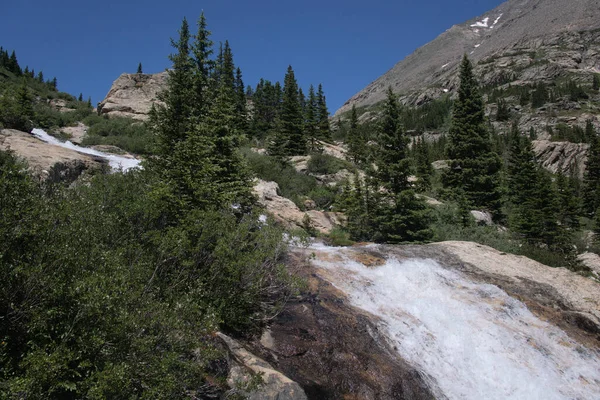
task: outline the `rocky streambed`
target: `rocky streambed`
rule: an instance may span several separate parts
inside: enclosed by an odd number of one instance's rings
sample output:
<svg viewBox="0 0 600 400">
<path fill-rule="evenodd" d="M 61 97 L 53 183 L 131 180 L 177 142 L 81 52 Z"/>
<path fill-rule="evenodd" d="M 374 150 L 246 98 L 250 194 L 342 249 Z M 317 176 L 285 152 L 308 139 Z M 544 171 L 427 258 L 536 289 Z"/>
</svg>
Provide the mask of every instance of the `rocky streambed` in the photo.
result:
<svg viewBox="0 0 600 400">
<path fill-rule="evenodd" d="M 466 242 L 446 242 L 422 246 L 384 246 L 368 245 L 349 248 L 332 248 L 317 244 L 307 249 L 295 249 L 288 262 L 307 280 L 307 287 L 300 296 L 290 302 L 260 339 L 247 344 L 249 348 L 287 376 L 301 385 L 309 399 L 428 399 L 437 398 L 460 399 L 587 399 L 600 397 L 600 284 L 564 269 L 554 269 L 525 258 L 502 253 L 488 247 Z"/>
</svg>

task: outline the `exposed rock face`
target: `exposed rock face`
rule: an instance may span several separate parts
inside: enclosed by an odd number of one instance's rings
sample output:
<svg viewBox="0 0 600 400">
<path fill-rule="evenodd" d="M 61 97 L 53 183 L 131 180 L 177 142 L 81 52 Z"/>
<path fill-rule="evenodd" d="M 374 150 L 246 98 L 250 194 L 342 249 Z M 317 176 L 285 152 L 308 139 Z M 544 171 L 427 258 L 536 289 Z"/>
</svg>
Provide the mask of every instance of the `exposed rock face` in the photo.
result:
<svg viewBox="0 0 600 400">
<path fill-rule="evenodd" d="M 61 133 L 62 132 L 70 137 L 69 140 L 73 143 L 77 144 L 81 144 L 84 137 L 87 133 L 88 128 L 84 123 L 79 122 L 76 126 L 72 127 L 65 127 L 61 129 Z"/>
<path fill-rule="evenodd" d="M 503 253 L 487 246 L 469 242 L 444 242 L 425 246 L 432 249 L 433 258 L 439 258 L 445 252 L 459 259 L 463 264 L 456 266 L 460 269 L 487 282 L 495 284 L 513 296 L 523 300 L 533 311 L 549 319 L 580 341 L 600 347 L 600 284 L 591 279 L 579 275 L 564 268 L 551 268 L 526 257 Z"/>
<path fill-rule="evenodd" d="M 457 87 L 458 79 L 457 72 L 461 57 L 466 53 L 477 64 L 475 71 L 484 84 L 499 84 L 518 81 L 522 82 L 554 79 L 567 73 L 578 73 L 587 79 L 591 72 L 599 72 L 598 62 L 600 58 L 600 20 L 596 17 L 600 4 L 599 0 L 577 0 L 566 2 L 562 0 L 510 0 L 481 16 L 451 28 L 395 65 L 392 69 L 352 97 L 336 112 L 336 116 L 350 110 L 352 106 L 363 107 L 373 105 L 384 99 L 387 88 L 391 86 L 394 92 L 406 95 L 403 102 L 413 104 L 422 104 L 447 92 L 453 92 Z"/>
<path fill-rule="evenodd" d="M 147 120 L 149 112 L 153 104 L 158 103 L 157 95 L 167 87 L 167 82 L 168 72 L 164 72 L 156 74 L 122 74 L 113 84 L 105 99 L 98 106 L 98 113 L 107 115 L 111 117 L 127 117 L 142 120 Z"/>
<path fill-rule="evenodd" d="M 254 187 L 254 192 L 258 197 L 259 203 L 265 207 L 267 211 L 273 215 L 276 221 L 289 228 L 306 228 L 305 224 L 308 216 L 311 227 L 322 233 L 328 234 L 336 225 L 340 224 L 342 216 L 340 213 L 326 212 L 311 210 L 304 212 L 299 209 L 294 202 L 277 194 L 279 188 L 277 183 L 258 180 Z"/>
<path fill-rule="evenodd" d="M 273 322 L 261 340 L 253 343 L 253 352 L 260 355 L 272 365 L 302 386 L 309 399 L 321 400 L 354 399 L 369 400 L 382 399 L 434 399 L 421 374 L 396 356 L 394 350 L 388 345 L 369 315 L 361 312 L 348 305 L 343 294 L 319 276 L 314 268 L 305 262 L 303 251 L 296 251 L 288 262 L 308 283 L 308 288 L 297 298 L 289 302 L 283 311 Z"/>
<path fill-rule="evenodd" d="M 544 168 L 553 173 L 562 173 L 568 175 L 573 171 L 581 178 L 585 170 L 585 164 L 587 160 L 587 152 L 589 148 L 588 144 L 564 142 L 554 142 L 546 140 L 537 140 L 532 143 L 537 158 Z"/>
<path fill-rule="evenodd" d="M 18 156 L 27 162 L 31 171 L 37 176 L 44 180 L 61 181 L 73 181 L 86 171 L 99 171 L 107 167 L 105 162 L 99 158 L 79 153 L 75 151 L 45 143 L 39 140 L 30 134 L 15 130 L 5 129 L 0 131 L 0 149 L 5 150 L 10 149 Z"/>
<path fill-rule="evenodd" d="M 238 342 L 222 333 L 218 333 L 218 337 L 223 341 L 228 348 L 233 359 L 230 363 L 231 367 L 229 372 L 228 383 L 230 387 L 235 388 L 242 387 L 249 384 L 253 376 L 259 376 L 262 383 L 258 385 L 258 388 L 251 388 L 247 391 L 242 391 L 248 400 L 307 400 L 306 395 L 298 383 L 291 380 L 283 374 L 277 371 L 265 361 L 249 352 Z"/>
</svg>

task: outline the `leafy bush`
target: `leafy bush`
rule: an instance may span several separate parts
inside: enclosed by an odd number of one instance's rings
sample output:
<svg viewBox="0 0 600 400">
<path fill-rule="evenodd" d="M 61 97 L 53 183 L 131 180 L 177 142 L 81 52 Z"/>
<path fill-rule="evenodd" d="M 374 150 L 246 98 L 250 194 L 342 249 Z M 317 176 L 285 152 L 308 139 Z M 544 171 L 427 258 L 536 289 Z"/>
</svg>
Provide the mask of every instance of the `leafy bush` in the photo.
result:
<svg viewBox="0 0 600 400">
<path fill-rule="evenodd" d="M 274 181 L 279 185 L 280 195 L 290 199 L 295 202 L 298 207 L 303 207 L 303 198 L 307 197 L 310 192 L 318 188 L 318 183 L 314 177 L 297 172 L 293 167 L 288 164 L 283 164 L 275 158 L 270 156 L 261 155 L 246 148 L 243 153 L 248 163 L 250 170 L 259 178 L 266 181 Z"/>
<path fill-rule="evenodd" d="M 86 146 L 99 145 L 113 145 L 135 154 L 151 154 L 153 150 L 154 136 L 144 123 L 128 118 L 112 118 L 110 119 L 94 115 L 87 117 L 84 121 L 89 127 L 87 134 L 82 143 Z"/>
<path fill-rule="evenodd" d="M 331 246 L 350 246 L 355 243 L 350 239 L 349 233 L 344 230 L 340 228 L 334 228 L 330 233 L 326 239 L 326 243 Z"/>
<path fill-rule="evenodd" d="M 0 151 L 0 272 L 3 277 L 0 284 L 0 398 L 167 398 L 202 397 L 207 375 L 214 374 L 211 365 L 221 355 L 213 343 L 212 334 L 217 328 L 244 333 L 252 332 L 271 316 L 290 292 L 290 278 L 280 262 L 285 249 L 281 230 L 259 222 L 257 213 L 234 215 L 232 210 L 216 211 L 193 210 L 180 218 L 174 217 L 161 194 L 162 190 L 149 171 L 97 176 L 88 184 L 67 190 L 60 187 L 44 188 L 24 173 L 24 166 L 8 153 Z"/>
<path fill-rule="evenodd" d="M 326 154 L 322 154 L 316 153 L 317 154 L 312 154 L 307 164 L 309 172 L 313 174 L 334 174 L 338 172 L 343 169 L 352 169 L 351 164 L 332 156 Z"/>
</svg>

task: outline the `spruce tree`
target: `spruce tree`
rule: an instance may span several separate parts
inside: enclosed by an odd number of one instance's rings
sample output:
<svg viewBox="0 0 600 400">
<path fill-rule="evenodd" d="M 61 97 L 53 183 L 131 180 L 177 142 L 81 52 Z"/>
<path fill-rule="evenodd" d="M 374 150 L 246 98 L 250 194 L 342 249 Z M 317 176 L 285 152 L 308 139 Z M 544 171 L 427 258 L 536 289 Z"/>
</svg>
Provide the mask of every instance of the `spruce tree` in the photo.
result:
<svg viewBox="0 0 600 400">
<path fill-rule="evenodd" d="M 318 121 L 318 135 L 321 140 L 331 141 L 331 134 L 329 120 L 329 114 L 323 89 L 321 84 L 319 84 L 317 94 Z"/>
<path fill-rule="evenodd" d="M 355 164 L 360 165 L 366 163 L 367 159 L 367 145 L 366 140 L 359 126 L 357 111 L 355 105 L 353 104 L 350 117 L 350 124 L 346 139 L 348 147 L 348 156 Z"/>
<path fill-rule="evenodd" d="M 462 190 L 471 206 L 490 211 L 495 218 L 499 217 L 501 195 L 499 185 L 499 174 L 501 166 L 501 159 L 493 149 L 492 143 L 486 126 L 483 101 L 478 89 L 478 85 L 473 73 L 473 66 L 465 54 L 460 69 L 460 86 L 458 92 L 458 98 L 454 104 L 451 127 L 449 131 L 447 147 L 447 153 L 450 160 L 450 167 L 442 177 L 443 186 L 450 191 Z"/>
<path fill-rule="evenodd" d="M 303 117 L 298 94 L 298 85 L 292 67 L 289 65 L 284 81 L 283 96 L 279 120 L 278 129 L 272 148 L 277 153 L 283 152 L 284 155 L 289 156 L 303 155 L 307 153 L 307 145 L 306 138 L 303 131 Z"/>
<path fill-rule="evenodd" d="M 419 192 L 425 192 L 431 189 L 431 178 L 433 174 L 433 168 L 431 164 L 431 159 L 429 153 L 428 145 L 425 141 L 423 137 L 417 139 L 413 145 L 415 157 L 415 174 L 418 179 L 416 187 Z"/>
<path fill-rule="evenodd" d="M 236 100 L 235 105 L 236 124 L 237 130 L 241 133 L 246 133 L 248 129 L 247 97 L 245 92 L 245 88 L 242 76 L 241 68 L 240 70 L 239 66 L 236 70 L 235 83 L 235 96 Z"/>
<path fill-rule="evenodd" d="M 317 99 L 313 85 L 310 85 L 308 97 L 305 109 L 305 132 L 308 142 L 309 149 L 312 151 L 318 150 L 318 108 Z"/>
<path fill-rule="evenodd" d="M 592 217 L 596 211 L 600 206 L 600 139 L 597 134 L 594 132 L 590 134 L 590 145 L 588 151 L 586 165 L 583 182 L 583 211 L 588 217 Z"/>
<path fill-rule="evenodd" d="M 593 76 L 592 83 L 592 89 L 597 91 L 600 90 L 600 74 L 595 73 Z"/>
<path fill-rule="evenodd" d="M 410 173 L 410 163 L 407 157 L 409 139 L 404 134 L 400 121 L 400 111 L 398 102 L 390 87 L 387 93 L 382 119 L 379 128 L 375 161 L 377 168 L 375 175 L 379 184 L 385 188 L 385 193 L 379 202 L 376 215 L 374 217 L 376 229 L 373 240 L 392 243 L 429 240 L 433 234 L 429 227 L 431 220 L 430 211 L 424 201 L 415 195 L 408 180 Z"/>
<path fill-rule="evenodd" d="M 137 70 L 137 74 L 143 74 L 142 64 L 141 61 L 138 65 Z"/>
<path fill-rule="evenodd" d="M 156 133 L 156 141 L 158 158 L 153 161 L 170 164 L 173 152 L 177 144 L 185 140 L 191 127 L 192 106 L 194 102 L 192 61 L 190 57 L 190 49 L 189 45 L 190 37 L 188 21 L 184 17 L 179 33 L 178 41 L 170 40 L 176 52 L 169 56 L 173 66 L 168 71 L 168 89 L 159 94 L 158 98 L 163 102 L 164 106 L 155 107 L 150 115 L 150 121 Z"/>
<path fill-rule="evenodd" d="M 194 72 L 192 81 L 194 110 L 195 109 L 193 117 L 194 121 L 198 122 L 204 119 L 208 112 L 209 104 L 212 100 L 209 94 L 210 84 L 210 75 L 214 68 L 215 64 L 211 57 L 213 53 L 213 43 L 210 39 L 211 32 L 208 29 L 204 12 L 202 12 L 197 23 L 197 31 L 193 38 L 193 43 L 191 47 L 191 52 L 193 60 L 193 68 Z"/>
</svg>

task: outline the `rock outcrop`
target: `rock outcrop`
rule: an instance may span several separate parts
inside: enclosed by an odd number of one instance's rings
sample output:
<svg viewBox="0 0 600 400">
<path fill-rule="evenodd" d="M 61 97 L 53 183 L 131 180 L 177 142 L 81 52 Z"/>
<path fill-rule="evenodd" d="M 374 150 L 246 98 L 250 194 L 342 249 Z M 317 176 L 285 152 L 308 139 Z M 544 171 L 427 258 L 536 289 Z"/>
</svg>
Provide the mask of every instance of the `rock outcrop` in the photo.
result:
<svg viewBox="0 0 600 400">
<path fill-rule="evenodd" d="M 12 150 L 16 155 L 26 161 L 32 173 L 43 180 L 60 181 L 73 181 L 86 172 L 100 171 L 108 168 L 107 164 L 100 158 L 91 156 L 40 141 L 31 134 L 11 129 L 5 129 L 0 131 L 0 150 Z"/>
<path fill-rule="evenodd" d="M 218 337 L 222 340 L 227 347 L 232 358 L 230 365 L 228 380 L 228 385 L 249 400 L 307 400 L 306 395 L 300 385 L 274 369 L 270 364 L 251 353 L 235 340 L 222 333 L 217 333 Z M 254 377 L 257 382 L 252 382 Z"/>
<path fill-rule="evenodd" d="M 532 142 L 534 152 L 538 160 L 542 165 L 546 169 L 553 173 L 562 173 L 568 175 L 573 172 L 581 178 L 585 170 L 585 164 L 587 160 L 587 152 L 589 148 L 589 144 L 564 142 L 554 142 L 547 140 L 536 140 Z"/>
<path fill-rule="evenodd" d="M 107 115 L 110 117 L 127 117 L 142 120 L 147 120 L 149 112 L 153 104 L 159 103 L 157 95 L 167 87 L 167 82 L 168 72 L 164 72 L 156 74 L 122 74 L 113 84 L 110 90 L 104 100 L 98 104 L 98 113 L 101 115 Z"/>
<path fill-rule="evenodd" d="M 305 212 L 301 211 L 293 201 L 279 195 L 277 183 L 258 180 L 254 187 L 254 191 L 258 198 L 260 204 L 265 207 L 268 212 L 273 215 L 276 221 L 282 224 L 288 228 L 301 228 L 306 229 L 308 223 L 312 229 L 314 229 L 321 233 L 327 234 L 331 232 L 333 228 L 341 223 L 341 219 L 343 215 L 339 213 L 310 210 Z"/>
<path fill-rule="evenodd" d="M 532 311 L 555 323 L 576 339 L 600 349 L 600 284 L 592 279 L 581 276 L 565 268 L 552 268 L 525 257 L 500 252 L 490 247 L 470 242 L 454 242 L 437 243 L 426 246 L 433 250 L 427 253 L 438 260 L 444 252 L 458 259 L 458 264 L 447 259 L 443 261 L 483 281 L 497 285 L 511 295 L 525 302 Z"/>
</svg>

